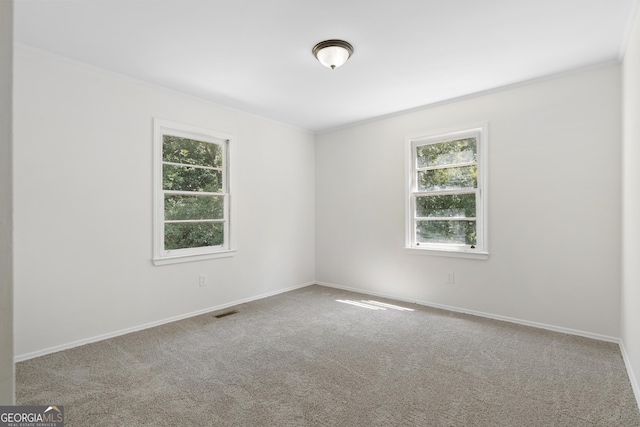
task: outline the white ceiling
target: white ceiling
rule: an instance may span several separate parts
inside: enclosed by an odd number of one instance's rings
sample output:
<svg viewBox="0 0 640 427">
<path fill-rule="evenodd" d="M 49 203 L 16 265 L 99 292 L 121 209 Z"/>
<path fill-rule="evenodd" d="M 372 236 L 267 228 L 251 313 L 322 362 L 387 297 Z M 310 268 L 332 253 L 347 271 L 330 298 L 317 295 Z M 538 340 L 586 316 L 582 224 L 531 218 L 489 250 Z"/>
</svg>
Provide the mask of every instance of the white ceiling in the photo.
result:
<svg viewBox="0 0 640 427">
<path fill-rule="evenodd" d="M 312 131 L 321 131 L 516 83 L 601 64 L 620 61 L 637 0 L 211 0 L 15 0 L 15 38 L 17 42 L 267 118 Z M 333 71 L 320 65 L 310 52 L 316 42 L 333 38 L 343 39 L 354 45 L 355 53 L 346 65 Z"/>
</svg>

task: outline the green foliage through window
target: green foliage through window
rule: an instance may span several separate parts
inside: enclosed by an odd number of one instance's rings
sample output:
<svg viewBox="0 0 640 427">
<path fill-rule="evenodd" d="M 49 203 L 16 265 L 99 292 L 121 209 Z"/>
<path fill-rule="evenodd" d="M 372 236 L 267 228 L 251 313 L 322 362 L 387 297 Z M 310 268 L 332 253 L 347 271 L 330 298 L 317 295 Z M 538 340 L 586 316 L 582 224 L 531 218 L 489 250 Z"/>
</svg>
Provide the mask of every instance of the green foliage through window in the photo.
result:
<svg viewBox="0 0 640 427">
<path fill-rule="evenodd" d="M 453 194 L 451 195 L 444 195 L 422 196 L 416 197 L 416 217 L 441 217 L 464 218 L 472 218 L 476 216 L 476 199 L 475 194 Z"/>
<path fill-rule="evenodd" d="M 222 144 L 164 134 L 162 138 L 162 188 L 164 192 L 164 250 L 170 250 L 216 246 L 224 244 L 225 195 L 224 170 L 224 149 Z"/>
<path fill-rule="evenodd" d="M 429 191 L 468 188 L 473 188 L 477 187 L 477 165 L 469 165 L 471 166 L 452 167 L 427 170 L 418 172 L 418 187 L 420 191 Z"/>
<path fill-rule="evenodd" d="M 213 167 L 221 168 L 223 151 L 221 146 L 217 144 L 169 135 L 163 135 L 163 161 L 166 162 Z"/>
<path fill-rule="evenodd" d="M 476 138 L 466 138 L 433 144 L 418 146 L 416 150 L 417 158 L 417 166 L 421 168 L 472 162 L 476 162 L 477 154 L 477 149 Z"/>
<path fill-rule="evenodd" d="M 224 240 L 224 224 L 220 223 L 169 223 L 165 224 L 165 250 L 173 250 L 187 248 L 214 246 L 222 245 Z"/>
<path fill-rule="evenodd" d="M 196 196 L 174 195 L 165 195 L 165 220 L 195 220 L 218 219 L 223 219 L 224 215 L 224 196 Z"/>
<path fill-rule="evenodd" d="M 476 228 L 476 221 L 465 221 L 453 220 L 451 221 L 417 221 L 416 226 L 416 241 L 419 243 L 446 243 L 451 244 L 474 245 L 477 243 Z"/>
<path fill-rule="evenodd" d="M 413 145 L 415 191 L 414 198 L 414 233 L 415 244 L 448 244 L 472 246 L 477 244 L 477 207 L 478 167 L 477 160 L 478 140 L 475 136 Z"/>
<path fill-rule="evenodd" d="M 163 164 L 163 190 L 187 191 L 208 192 L 221 192 L 222 188 L 222 170 L 216 170 L 197 168 L 185 166 L 178 166 L 167 164 Z"/>
</svg>

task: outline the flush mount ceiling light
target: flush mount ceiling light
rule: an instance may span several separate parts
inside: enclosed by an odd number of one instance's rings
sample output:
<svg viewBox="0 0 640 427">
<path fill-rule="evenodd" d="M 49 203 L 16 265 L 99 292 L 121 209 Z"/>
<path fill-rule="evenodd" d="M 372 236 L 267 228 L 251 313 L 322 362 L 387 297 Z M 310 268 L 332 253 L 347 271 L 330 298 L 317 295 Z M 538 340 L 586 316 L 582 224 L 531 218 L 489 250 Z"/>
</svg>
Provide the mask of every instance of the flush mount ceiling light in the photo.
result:
<svg viewBox="0 0 640 427">
<path fill-rule="evenodd" d="M 353 48 L 351 44 L 342 40 L 326 40 L 315 45 L 312 50 L 313 55 L 317 58 L 320 63 L 326 67 L 334 69 L 343 65 L 353 53 Z"/>
</svg>

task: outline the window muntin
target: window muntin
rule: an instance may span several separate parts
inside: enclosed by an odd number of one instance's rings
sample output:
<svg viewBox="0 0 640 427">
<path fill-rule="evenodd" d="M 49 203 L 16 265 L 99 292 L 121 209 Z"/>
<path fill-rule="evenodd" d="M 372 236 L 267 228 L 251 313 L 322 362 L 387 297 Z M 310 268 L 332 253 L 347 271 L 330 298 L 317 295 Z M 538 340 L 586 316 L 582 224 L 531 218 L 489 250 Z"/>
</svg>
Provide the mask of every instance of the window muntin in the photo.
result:
<svg viewBox="0 0 640 427">
<path fill-rule="evenodd" d="M 486 161 L 483 151 L 486 145 L 486 125 L 472 129 L 408 139 L 409 157 L 409 184 L 407 213 L 407 247 L 415 249 L 470 253 L 486 253 L 486 209 L 483 186 L 486 180 L 483 175 Z"/>
<path fill-rule="evenodd" d="M 229 165 L 231 137 L 207 130 L 156 119 L 155 124 L 156 173 L 155 228 L 154 263 L 161 264 L 163 260 L 176 259 L 183 261 L 192 260 L 184 257 L 195 256 L 198 260 L 204 256 L 224 253 L 231 250 L 230 235 L 230 192 Z"/>
</svg>

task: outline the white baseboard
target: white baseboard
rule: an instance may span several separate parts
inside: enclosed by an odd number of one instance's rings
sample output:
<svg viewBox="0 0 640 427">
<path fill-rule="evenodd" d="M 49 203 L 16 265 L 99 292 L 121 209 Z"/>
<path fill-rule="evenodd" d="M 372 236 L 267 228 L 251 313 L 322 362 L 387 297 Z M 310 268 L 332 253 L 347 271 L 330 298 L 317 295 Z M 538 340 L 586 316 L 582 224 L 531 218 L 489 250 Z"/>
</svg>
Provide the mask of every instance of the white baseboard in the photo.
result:
<svg viewBox="0 0 640 427">
<path fill-rule="evenodd" d="M 620 345 L 621 351 L 631 385 L 635 396 L 638 407 L 640 408 L 640 386 L 634 372 L 628 355 L 623 341 L 621 338 Z"/>
<path fill-rule="evenodd" d="M 324 282 L 315 281 L 316 284 L 334 288 L 369 295 L 392 299 L 440 309 L 503 321 L 564 333 L 604 341 L 616 343 L 620 342 L 619 338 L 567 328 L 515 318 L 488 313 L 435 303 L 413 299 L 409 299 L 385 293 L 381 293 Z"/>
<path fill-rule="evenodd" d="M 14 356 L 14 362 L 19 362 L 52 353 L 107 339 L 146 329 L 168 323 L 188 318 L 257 300 L 302 288 L 315 284 L 358 293 L 386 298 L 467 314 L 539 328 L 610 342 L 621 343 L 619 338 L 535 322 L 488 313 L 414 299 L 409 299 L 386 293 L 380 293 L 326 282 L 314 281 L 247 298 L 168 318 L 88 338 L 83 339 L 36 351 Z M 634 385 L 634 391 L 638 397 L 637 381 Z"/>
<path fill-rule="evenodd" d="M 309 286 L 317 282 L 308 282 L 306 283 L 239 300 L 176 316 L 112 332 L 63 344 L 56 346 L 19 355 L 14 356 L 14 363 L 20 362 L 48 354 L 72 348 L 91 343 L 115 337 L 169 323 L 223 309 L 245 303 L 265 298 Z"/>
</svg>

